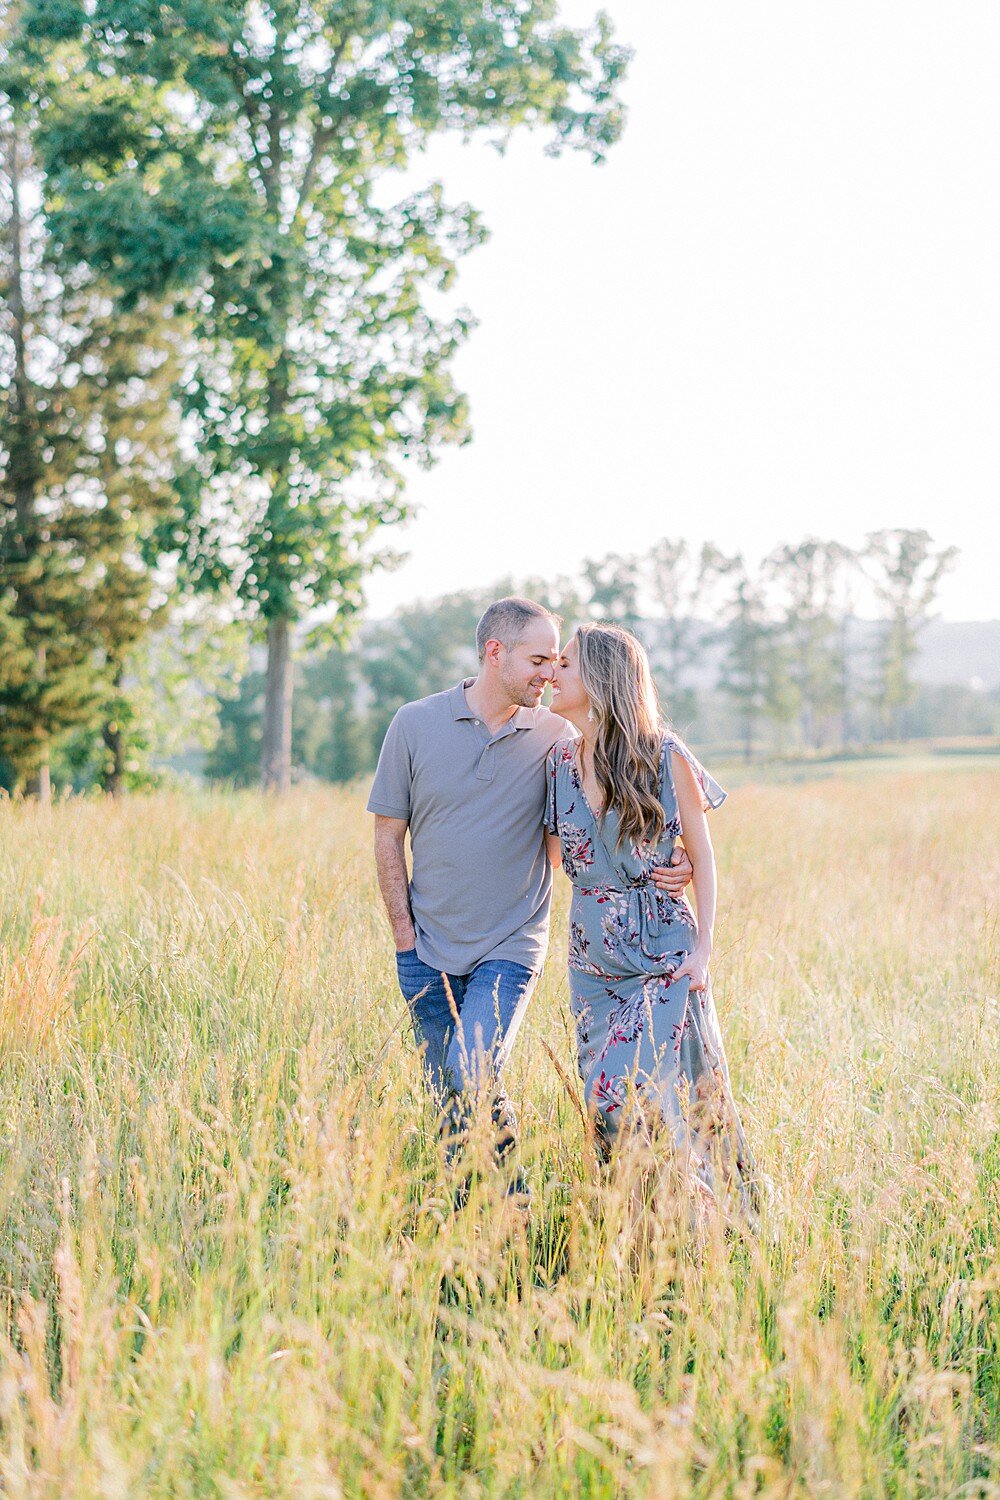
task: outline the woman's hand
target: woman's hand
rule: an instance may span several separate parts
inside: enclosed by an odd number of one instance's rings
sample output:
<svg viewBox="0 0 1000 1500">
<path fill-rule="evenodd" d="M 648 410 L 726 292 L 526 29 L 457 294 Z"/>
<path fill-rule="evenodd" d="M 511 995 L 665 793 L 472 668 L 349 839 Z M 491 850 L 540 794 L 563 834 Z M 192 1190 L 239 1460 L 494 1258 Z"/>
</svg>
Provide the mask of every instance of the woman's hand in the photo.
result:
<svg viewBox="0 0 1000 1500">
<path fill-rule="evenodd" d="M 684 977 L 690 977 L 690 989 L 694 992 L 702 992 L 708 987 L 709 976 L 710 952 L 697 947 L 687 958 L 683 964 L 675 971 L 672 977 L 674 981 Z"/>
</svg>

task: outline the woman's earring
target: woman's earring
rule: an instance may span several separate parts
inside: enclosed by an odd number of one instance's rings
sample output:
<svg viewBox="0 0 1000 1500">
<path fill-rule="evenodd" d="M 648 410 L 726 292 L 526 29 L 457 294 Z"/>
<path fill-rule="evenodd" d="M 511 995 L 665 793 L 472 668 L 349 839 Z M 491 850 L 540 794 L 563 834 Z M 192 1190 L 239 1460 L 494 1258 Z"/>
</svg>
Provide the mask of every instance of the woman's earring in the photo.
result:
<svg viewBox="0 0 1000 1500">
<path fill-rule="evenodd" d="M 595 718 L 594 712 L 592 707 L 588 709 L 588 713 L 587 717 L 590 722 L 593 722 Z"/>
</svg>

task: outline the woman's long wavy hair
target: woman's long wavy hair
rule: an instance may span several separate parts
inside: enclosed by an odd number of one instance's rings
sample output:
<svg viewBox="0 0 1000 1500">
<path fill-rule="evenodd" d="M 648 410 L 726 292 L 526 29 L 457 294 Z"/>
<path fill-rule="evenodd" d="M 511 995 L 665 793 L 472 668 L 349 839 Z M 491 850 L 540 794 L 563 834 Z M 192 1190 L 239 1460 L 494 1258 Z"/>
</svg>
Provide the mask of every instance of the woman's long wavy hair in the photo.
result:
<svg viewBox="0 0 1000 1500">
<path fill-rule="evenodd" d="M 646 651 L 633 635 L 618 627 L 600 624 L 583 624 L 576 630 L 581 681 L 590 700 L 595 726 L 593 757 L 596 778 L 603 794 L 604 815 L 613 807 L 619 819 L 618 844 L 658 840 L 665 826 L 665 814 L 659 797 L 663 721 Z"/>
</svg>

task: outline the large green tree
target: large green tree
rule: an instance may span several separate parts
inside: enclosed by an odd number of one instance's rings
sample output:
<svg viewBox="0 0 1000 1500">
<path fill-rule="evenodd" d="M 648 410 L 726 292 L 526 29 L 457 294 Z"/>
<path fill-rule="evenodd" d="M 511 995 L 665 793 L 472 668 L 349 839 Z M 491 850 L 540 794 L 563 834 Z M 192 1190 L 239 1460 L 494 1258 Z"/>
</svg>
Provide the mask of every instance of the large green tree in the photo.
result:
<svg viewBox="0 0 1000 1500">
<path fill-rule="evenodd" d="M 0 590 L 10 643 L 0 656 L 0 747 L 9 780 L 48 797 L 50 753 L 63 737 L 104 724 L 108 789 L 116 789 L 122 746 L 123 680 L 129 654 L 149 626 L 158 604 L 148 549 L 172 509 L 170 389 L 176 377 L 174 331 L 145 299 L 127 314 L 115 309 L 106 286 L 88 270 L 69 277 L 55 274 L 45 217 L 37 212 L 41 184 L 33 144 L 35 121 L 31 76 L 10 67 L 0 79 L 0 286 L 7 315 L 0 326 Z"/>
<path fill-rule="evenodd" d="M 67 261 L 99 267 L 130 297 L 186 290 L 196 324 L 197 355 L 183 384 L 193 450 L 185 487 L 190 511 L 179 545 L 206 581 L 229 579 L 268 639 L 262 767 L 265 784 L 281 789 L 289 780 L 293 629 L 316 606 L 325 606 L 334 628 L 358 605 L 374 532 L 404 515 L 402 459 L 431 460 L 439 444 L 468 436 L 466 404 L 452 382 L 448 365 L 470 322 L 436 296 L 451 283 L 457 258 L 483 237 L 470 206 L 448 207 L 439 183 L 406 192 L 400 174 L 437 132 L 483 133 L 501 145 L 517 126 L 550 126 L 553 149 L 580 147 L 599 159 L 621 130 L 622 114 L 614 93 L 628 58 L 602 15 L 588 31 L 560 25 L 554 0 L 201 0 L 22 0 L 22 45 L 46 52 L 52 94 L 44 114 L 48 207 Z"/>
</svg>

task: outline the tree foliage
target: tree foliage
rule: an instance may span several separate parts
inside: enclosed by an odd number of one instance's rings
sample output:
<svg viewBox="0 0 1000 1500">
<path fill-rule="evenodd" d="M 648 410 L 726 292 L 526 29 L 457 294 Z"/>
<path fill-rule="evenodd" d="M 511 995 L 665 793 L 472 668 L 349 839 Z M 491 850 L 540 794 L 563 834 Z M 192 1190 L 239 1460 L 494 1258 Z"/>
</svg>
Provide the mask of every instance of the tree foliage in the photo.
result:
<svg viewBox="0 0 1000 1500">
<path fill-rule="evenodd" d="M 853 554 L 839 543 L 810 536 L 797 544 L 786 544 L 774 550 L 763 562 L 763 577 L 774 588 L 780 601 L 781 633 L 786 648 L 789 686 L 804 743 L 812 748 L 822 743 L 826 725 L 833 716 L 843 713 L 845 697 L 844 640 L 838 619 L 838 602 L 842 596 L 841 581 L 846 570 L 857 564 Z"/>
<path fill-rule="evenodd" d="M 448 206 L 440 184 L 405 188 L 401 174 L 436 132 L 483 133 L 500 146 L 518 126 L 549 126 L 552 149 L 581 148 L 600 158 L 622 128 L 616 89 L 628 58 L 601 16 L 588 31 L 561 26 L 553 0 L 379 0 L 248 3 L 244 0 L 180 0 L 154 7 L 144 0 L 22 0 L 22 47 L 45 55 L 48 96 L 40 119 L 49 219 L 66 264 L 95 267 L 119 286 L 122 306 L 167 293 L 185 297 L 193 318 L 194 354 L 181 388 L 194 441 L 182 487 L 188 513 L 173 537 L 190 573 L 209 585 L 228 583 L 267 632 L 269 654 L 263 752 L 265 781 L 282 786 L 289 772 L 292 624 L 320 605 L 335 632 L 358 606 L 374 533 L 404 515 L 403 460 L 431 461 L 440 444 L 468 437 L 467 407 L 448 370 L 471 319 L 443 303 L 459 257 L 482 240 L 483 229 L 470 205 Z"/>
<path fill-rule="evenodd" d="M 123 748 L 115 726 L 123 714 L 122 681 L 129 654 L 164 601 L 153 570 L 154 537 L 170 513 L 173 497 L 170 391 L 176 375 L 174 330 L 146 301 L 125 314 L 115 308 L 107 286 L 88 271 L 61 277 L 54 268 L 45 219 L 30 209 L 41 188 L 22 88 L 15 85 L 0 104 L 3 155 L 0 164 L 0 277 L 7 315 L 0 331 L 0 594 L 8 642 L 0 660 L 0 749 L 15 785 L 33 781 L 45 795 L 51 752 L 63 736 L 104 723 L 118 752 Z"/>
<path fill-rule="evenodd" d="M 683 538 L 664 537 L 651 548 L 647 563 L 652 620 L 646 629 L 655 636 L 651 644 L 651 658 L 660 681 L 669 716 L 677 726 L 693 720 L 697 710 L 697 695 L 693 685 L 693 674 L 706 647 L 717 630 L 718 590 L 729 569 L 729 561 L 710 542 L 695 550 Z"/>
<path fill-rule="evenodd" d="M 877 646 L 875 693 L 887 728 L 899 733 L 902 710 L 915 694 L 911 671 L 920 627 L 928 618 L 941 581 L 957 555 L 956 547 L 937 549 L 925 529 L 884 529 L 868 535 L 865 557 L 871 580 L 885 618 Z"/>
</svg>

